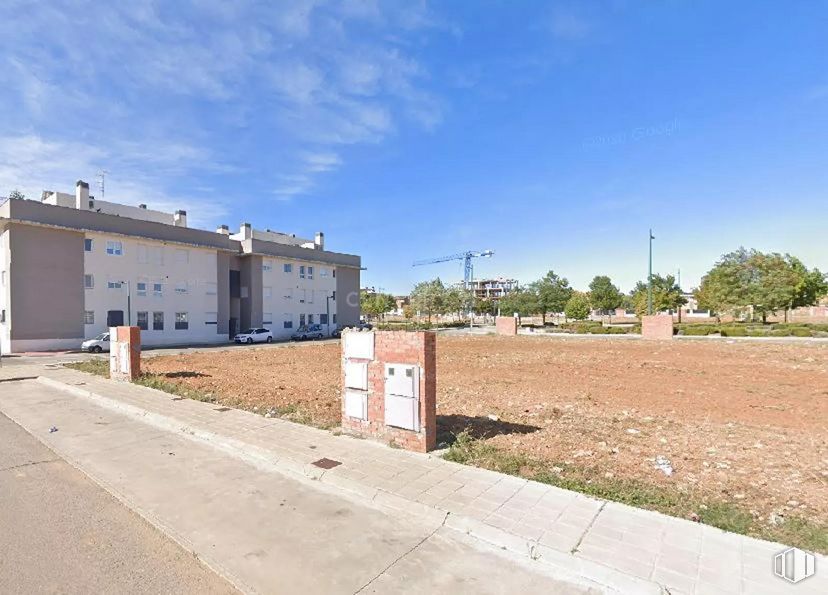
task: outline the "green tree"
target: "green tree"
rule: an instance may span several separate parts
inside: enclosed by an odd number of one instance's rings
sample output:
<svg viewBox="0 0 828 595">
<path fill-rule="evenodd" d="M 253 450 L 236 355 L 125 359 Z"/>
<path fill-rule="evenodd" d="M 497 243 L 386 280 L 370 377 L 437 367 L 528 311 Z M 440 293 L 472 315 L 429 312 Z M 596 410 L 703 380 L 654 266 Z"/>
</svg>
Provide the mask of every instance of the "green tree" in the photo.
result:
<svg viewBox="0 0 828 595">
<path fill-rule="evenodd" d="M 545 317 L 548 312 L 555 313 L 560 313 L 564 311 L 566 304 L 572 296 L 573 290 L 569 285 L 568 280 L 557 275 L 554 271 L 550 270 L 545 276 L 531 285 L 531 289 L 536 295 L 539 308 L 542 316 L 543 324 L 546 322 Z"/>
<path fill-rule="evenodd" d="M 25 199 L 25 195 L 18 190 L 14 189 L 9 192 L 8 198 L 11 199 L 21 200 Z"/>
<path fill-rule="evenodd" d="M 386 313 L 396 308 L 396 302 L 394 298 L 391 294 L 367 292 L 363 291 L 360 296 L 360 306 L 363 313 L 376 319 L 383 318 Z"/>
<path fill-rule="evenodd" d="M 623 304 L 624 300 L 624 296 L 617 287 L 613 284 L 608 276 L 596 276 L 589 285 L 590 290 L 589 295 L 591 306 L 595 309 L 609 312 L 609 322 L 611 322 L 612 312 Z"/>
<path fill-rule="evenodd" d="M 403 306 L 403 315 L 406 320 L 410 320 L 412 319 L 414 315 L 414 311 L 411 305 L 407 304 Z"/>
<path fill-rule="evenodd" d="M 474 300 L 473 292 L 463 287 L 455 285 L 447 289 L 445 295 L 445 311 L 457 314 L 459 318 L 463 318 L 468 311 L 472 308 Z"/>
<path fill-rule="evenodd" d="M 662 276 L 658 274 L 653 274 L 652 279 L 653 311 L 655 313 L 669 309 L 676 310 L 687 302 L 678 286 L 673 275 Z M 646 315 L 648 310 L 648 285 L 646 281 L 639 281 L 633 289 L 630 295 L 637 316 Z"/>
<path fill-rule="evenodd" d="M 777 253 L 763 253 L 756 250 L 742 248 L 724 255 L 704 277 L 696 295 L 702 305 L 719 313 L 734 312 L 749 308 L 752 317 L 757 313 L 761 314 L 763 322 L 767 320 L 767 315 L 778 311 L 796 307 L 815 303 L 828 289 L 824 275 L 818 269 L 810 270 L 798 259 L 789 255 L 783 256 Z"/>
<path fill-rule="evenodd" d="M 810 270 L 797 258 L 790 255 L 786 255 L 786 259 L 792 269 L 797 275 L 799 280 L 795 289 L 793 302 L 791 304 L 791 309 L 801 307 L 806 307 L 818 304 L 821 298 L 828 294 L 828 277 L 817 268 Z"/>
<path fill-rule="evenodd" d="M 537 294 L 529 288 L 524 287 L 512 290 L 500 299 L 498 306 L 502 316 L 510 316 L 516 313 L 521 317 L 532 316 L 540 311 L 540 307 Z"/>
<path fill-rule="evenodd" d="M 590 315 L 590 302 L 588 296 L 581 292 L 575 292 L 570 298 L 566 304 L 564 310 L 566 317 L 576 320 L 585 320 Z"/>
<path fill-rule="evenodd" d="M 446 289 L 441 280 L 438 278 L 431 281 L 422 282 L 417 284 L 412 291 L 410 298 L 412 307 L 417 311 L 421 313 L 425 313 L 430 325 L 432 315 L 445 312 L 446 293 Z"/>
</svg>

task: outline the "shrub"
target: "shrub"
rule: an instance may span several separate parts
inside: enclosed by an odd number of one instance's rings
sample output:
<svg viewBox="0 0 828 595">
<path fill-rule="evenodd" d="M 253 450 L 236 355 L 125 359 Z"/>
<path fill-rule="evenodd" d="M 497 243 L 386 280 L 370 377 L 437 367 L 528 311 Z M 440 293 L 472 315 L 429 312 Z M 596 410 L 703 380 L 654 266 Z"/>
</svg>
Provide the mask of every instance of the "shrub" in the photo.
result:
<svg viewBox="0 0 828 595">
<path fill-rule="evenodd" d="M 590 334 L 609 334 L 609 333 L 608 329 L 602 326 L 589 326 L 591 327 L 587 327 L 587 332 Z"/>
<path fill-rule="evenodd" d="M 813 336 L 811 329 L 807 328 L 793 328 L 789 330 L 792 336 L 799 337 L 809 337 Z"/>
<path fill-rule="evenodd" d="M 626 334 L 631 333 L 632 327 L 607 327 L 608 334 Z"/>
<path fill-rule="evenodd" d="M 722 336 L 727 337 L 742 337 L 747 336 L 747 329 L 743 327 L 731 326 L 733 327 L 722 327 L 720 332 Z"/>
<path fill-rule="evenodd" d="M 713 333 L 718 332 L 718 327 L 713 326 L 709 325 L 686 325 L 682 330 L 684 335 L 689 336 L 705 336 Z"/>
</svg>

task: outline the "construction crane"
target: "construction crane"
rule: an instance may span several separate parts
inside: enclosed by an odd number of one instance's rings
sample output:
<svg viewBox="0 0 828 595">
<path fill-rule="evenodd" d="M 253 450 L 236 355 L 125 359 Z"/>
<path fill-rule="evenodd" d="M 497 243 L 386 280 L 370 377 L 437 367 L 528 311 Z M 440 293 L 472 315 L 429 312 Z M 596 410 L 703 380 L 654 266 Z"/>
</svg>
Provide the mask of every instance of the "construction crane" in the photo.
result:
<svg viewBox="0 0 828 595">
<path fill-rule="evenodd" d="M 482 251 L 469 251 L 437 258 L 415 261 L 412 266 L 419 266 L 439 263 L 457 260 L 464 260 L 464 284 L 466 288 L 471 289 L 473 278 L 473 263 L 472 259 L 480 257 L 490 258 L 494 255 L 494 251 L 490 250 Z"/>
</svg>

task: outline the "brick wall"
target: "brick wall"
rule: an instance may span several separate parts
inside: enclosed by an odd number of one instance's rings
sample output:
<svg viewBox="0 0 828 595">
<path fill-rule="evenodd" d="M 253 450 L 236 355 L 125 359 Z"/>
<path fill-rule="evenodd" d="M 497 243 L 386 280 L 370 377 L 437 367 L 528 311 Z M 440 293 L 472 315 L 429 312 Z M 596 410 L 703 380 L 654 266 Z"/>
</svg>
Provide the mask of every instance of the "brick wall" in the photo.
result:
<svg viewBox="0 0 828 595">
<path fill-rule="evenodd" d="M 673 340 L 673 321 L 672 316 L 665 315 L 642 316 L 642 336 L 644 339 L 665 340 Z"/>
<path fill-rule="evenodd" d="M 131 381 L 141 375 L 140 355 L 141 351 L 140 328 L 133 326 L 110 327 L 110 377 L 115 380 Z"/>
<path fill-rule="evenodd" d="M 345 432 L 378 439 L 409 450 L 425 452 L 436 448 L 436 336 L 434 332 L 376 331 L 368 333 L 374 337 L 374 359 L 346 357 L 347 334 L 359 331 L 344 331 L 342 345 L 343 368 L 342 377 L 343 396 L 342 403 L 342 428 Z M 416 364 L 419 368 L 419 431 L 412 431 L 385 425 L 385 364 Z M 367 396 L 367 420 L 347 416 L 344 394 L 348 391 L 363 393 L 346 387 L 345 378 L 345 365 L 347 361 L 367 364 L 368 375 Z"/>
<path fill-rule="evenodd" d="M 496 333 L 499 335 L 507 335 L 512 336 L 517 335 L 517 318 L 513 317 L 499 316 L 496 319 Z"/>
</svg>

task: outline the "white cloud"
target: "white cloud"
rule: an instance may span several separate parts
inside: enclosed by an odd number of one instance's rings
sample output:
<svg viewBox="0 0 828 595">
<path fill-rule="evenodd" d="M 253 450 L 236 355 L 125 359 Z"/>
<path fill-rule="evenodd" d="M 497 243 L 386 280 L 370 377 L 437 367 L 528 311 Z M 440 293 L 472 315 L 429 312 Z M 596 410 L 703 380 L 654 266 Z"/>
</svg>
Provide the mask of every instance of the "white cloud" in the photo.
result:
<svg viewBox="0 0 828 595">
<path fill-rule="evenodd" d="M 125 180 L 155 180 L 155 186 L 178 187 L 177 180 L 206 175 L 230 175 L 241 171 L 234 163 L 245 163 L 245 173 L 283 198 L 313 191 L 320 178 L 344 166 L 347 145 L 381 143 L 405 124 L 430 129 L 442 120 L 443 104 L 428 88 L 428 71 L 408 52 L 407 37 L 415 34 L 422 45 L 424 32 L 449 31 L 424 2 L 282 0 L 277 2 L 207 0 L 191 5 L 140 0 L 122 4 L 79 0 L 67 4 L 45 1 L 32 4 L 7 0 L 0 8 L 0 42 L 5 60 L 0 57 L 0 108 L 10 116 L 0 121 L 0 137 L 4 141 L 25 136 L 37 159 L 9 153 L 12 165 L 0 165 L 0 184 L 61 186 L 104 167 Z M 267 131 L 278 151 L 278 168 L 271 162 L 249 165 L 249 145 L 236 144 L 237 130 Z M 50 161 L 49 147 L 62 147 L 56 161 Z"/>
<path fill-rule="evenodd" d="M 590 21 L 571 10 L 559 7 L 552 12 L 549 23 L 549 29 L 556 38 L 569 41 L 580 40 L 588 36 L 592 32 L 593 27 Z"/>
</svg>

